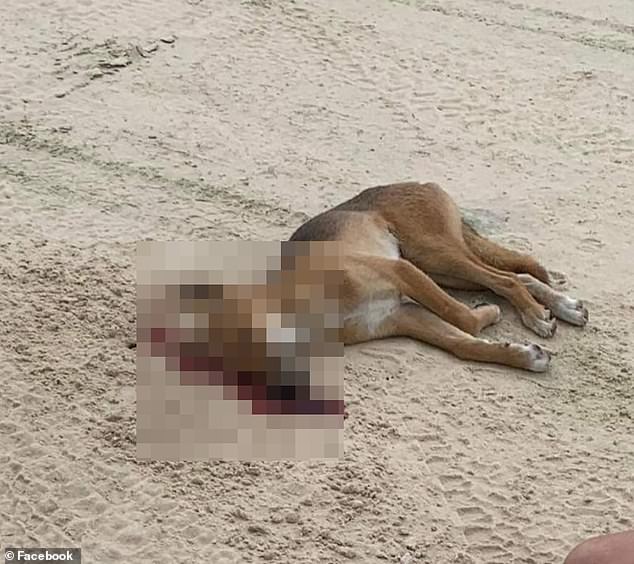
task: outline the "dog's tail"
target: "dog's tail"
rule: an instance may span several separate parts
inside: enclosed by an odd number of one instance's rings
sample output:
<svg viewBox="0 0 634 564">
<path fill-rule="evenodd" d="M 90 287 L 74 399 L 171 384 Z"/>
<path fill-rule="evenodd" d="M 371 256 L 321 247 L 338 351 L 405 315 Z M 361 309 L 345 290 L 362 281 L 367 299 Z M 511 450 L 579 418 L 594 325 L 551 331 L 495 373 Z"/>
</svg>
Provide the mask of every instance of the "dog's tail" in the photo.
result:
<svg viewBox="0 0 634 564">
<path fill-rule="evenodd" d="M 495 268 L 516 273 L 527 273 L 545 283 L 550 285 L 550 277 L 546 269 L 532 257 L 506 248 L 482 236 L 468 223 L 463 218 L 462 225 L 463 237 L 469 249 L 479 257 L 482 261 Z"/>
</svg>

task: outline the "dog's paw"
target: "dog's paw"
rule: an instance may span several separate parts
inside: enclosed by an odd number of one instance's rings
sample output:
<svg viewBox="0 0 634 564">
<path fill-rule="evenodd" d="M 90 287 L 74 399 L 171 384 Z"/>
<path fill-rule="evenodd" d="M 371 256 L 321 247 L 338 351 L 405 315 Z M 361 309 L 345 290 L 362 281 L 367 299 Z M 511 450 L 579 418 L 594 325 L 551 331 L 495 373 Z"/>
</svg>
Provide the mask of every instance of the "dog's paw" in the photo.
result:
<svg viewBox="0 0 634 564">
<path fill-rule="evenodd" d="M 589 317 L 589 313 L 586 307 L 582 301 L 565 296 L 557 303 L 557 307 L 552 309 L 557 317 L 575 326 L 583 327 L 587 324 Z"/>
<path fill-rule="evenodd" d="M 479 328 L 480 330 L 488 326 L 498 323 L 502 317 L 502 313 L 500 307 L 494 304 L 480 303 L 473 308 L 478 311 L 476 314 L 480 320 Z"/>
<path fill-rule="evenodd" d="M 534 332 L 538 335 L 545 338 L 549 338 L 553 336 L 557 329 L 557 320 L 548 309 L 544 309 L 538 316 L 534 312 L 528 313 L 523 313 L 521 316 L 523 323 Z"/>
<path fill-rule="evenodd" d="M 550 365 L 551 355 L 543 348 L 536 344 L 527 344 L 523 345 L 517 345 L 523 349 L 526 360 L 526 369 L 535 372 L 543 372 L 547 371 Z"/>
</svg>

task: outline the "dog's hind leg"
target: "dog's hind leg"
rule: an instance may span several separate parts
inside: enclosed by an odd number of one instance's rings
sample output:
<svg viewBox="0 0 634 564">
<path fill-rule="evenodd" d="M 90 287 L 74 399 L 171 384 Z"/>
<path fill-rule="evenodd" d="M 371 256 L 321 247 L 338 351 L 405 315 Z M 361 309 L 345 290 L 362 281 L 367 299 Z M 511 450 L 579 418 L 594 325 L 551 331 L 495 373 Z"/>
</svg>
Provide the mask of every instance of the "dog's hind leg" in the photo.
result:
<svg viewBox="0 0 634 564">
<path fill-rule="evenodd" d="M 522 273 L 515 275 L 533 297 L 540 303 L 545 306 L 558 318 L 576 326 L 585 326 L 589 317 L 587 308 L 581 300 L 575 299 L 555 290 L 550 286 L 542 282 L 529 274 Z M 481 285 L 454 277 L 439 275 L 431 275 L 432 279 L 442 287 L 460 290 L 469 290 L 476 291 L 486 289 Z"/>
<path fill-rule="evenodd" d="M 482 236 L 471 226 L 463 220 L 462 225 L 462 232 L 463 238 L 469 249 L 485 263 L 497 269 L 517 273 L 527 273 L 542 282 L 550 285 L 550 278 L 546 269 L 535 259 L 529 255 L 523 254 L 506 248 Z"/>
<path fill-rule="evenodd" d="M 434 274 L 467 281 L 489 289 L 510 301 L 518 311 L 524 324 L 542 337 L 550 337 L 556 332 L 556 320 L 552 317 L 551 312 L 535 300 L 516 274 L 499 270 L 483 262 L 468 249 L 463 249 L 458 246 L 448 246 L 443 249 L 438 249 L 432 257 L 426 257 L 434 266 Z"/>
<path fill-rule="evenodd" d="M 523 344 L 492 342 L 467 334 L 419 305 L 410 303 L 401 305 L 399 309 L 386 319 L 381 330 L 383 336 L 406 336 L 435 346 L 451 353 L 461 359 L 498 364 L 520 368 L 536 372 L 544 372 L 549 368 L 550 356 L 547 351 L 535 344 Z"/>
<path fill-rule="evenodd" d="M 517 274 L 519 279 L 536 300 L 543 304 L 557 317 L 569 323 L 579 326 L 585 326 L 588 320 L 588 311 L 583 302 L 556 291 L 552 288 L 529 274 Z"/>
<path fill-rule="evenodd" d="M 377 277 L 388 283 L 402 295 L 414 300 L 448 322 L 473 335 L 477 334 L 486 327 L 499 321 L 501 313 L 497 305 L 484 305 L 473 309 L 449 295 L 436 284 L 430 277 L 406 260 L 364 255 L 347 256 L 346 263 L 348 282 L 350 287 L 355 285 L 359 288 L 364 287 L 372 279 Z"/>
<path fill-rule="evenodd" d="M 429 276 L 440 286 L 444 288 L 467 291 L 480 291 L 485 289 L 483 286 L 470 281 L 458 279 L 459 278 L 444 275 L 432 274 Z"/>
</svg>

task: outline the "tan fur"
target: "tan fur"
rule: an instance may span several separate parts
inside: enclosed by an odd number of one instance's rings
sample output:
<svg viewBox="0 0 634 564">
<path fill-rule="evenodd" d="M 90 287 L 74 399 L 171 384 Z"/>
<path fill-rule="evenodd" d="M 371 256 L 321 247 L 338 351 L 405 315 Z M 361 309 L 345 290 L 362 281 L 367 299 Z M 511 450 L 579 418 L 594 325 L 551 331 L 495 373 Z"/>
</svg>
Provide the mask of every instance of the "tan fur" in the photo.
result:
<svg viewBox="0 0 634 564">
<path fill-rule="evenodd" d="M 555 291 L 550 285 L 547 270 L 533 258 L 505 248 L 481 236 L 463 220 L 458 208 L 449 195 L 436 184 L 402 183 L 366 189 L 355 197 L 309 220 L 291 236 L 291 241 L 340 241 L 343 250 L 344 288 L 344 343 L 350 344 L 391 336 L 408 336 L 444 349 L 461 358 L 496 363 L 537 371 L 547 370 L 550 357 L 540 346 L 490 342 L 475 336 L 485 327 L 500 320 L 500 309 L 490 304 L 472 309 L 447 294 L 440 286 L 470 290 L 486 288 L 507 299 L 516 307 L 524 324 L 542 337 L 552 337 L 556 328 L 556 317 L 579 326 L 585 325 L 589 316 L 582 303 Z"/>
</svg>

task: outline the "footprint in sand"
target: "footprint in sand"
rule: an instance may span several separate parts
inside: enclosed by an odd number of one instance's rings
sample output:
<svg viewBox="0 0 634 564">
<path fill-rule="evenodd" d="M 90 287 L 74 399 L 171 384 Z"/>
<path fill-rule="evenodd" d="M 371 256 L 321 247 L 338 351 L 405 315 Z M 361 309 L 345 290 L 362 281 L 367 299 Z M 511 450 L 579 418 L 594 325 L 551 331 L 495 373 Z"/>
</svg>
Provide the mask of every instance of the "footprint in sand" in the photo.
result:
<svg viewBox="0 0 634 564">
<path fill-rule="evenodd" d="M 562 290 L 567 288 L 569 282 L 568 277 L 564 273 L 557 271 L 552 270 L 548 270 L 548 274 L 549 274 L 552 286 L 558 289 Z"/>
</svg>

